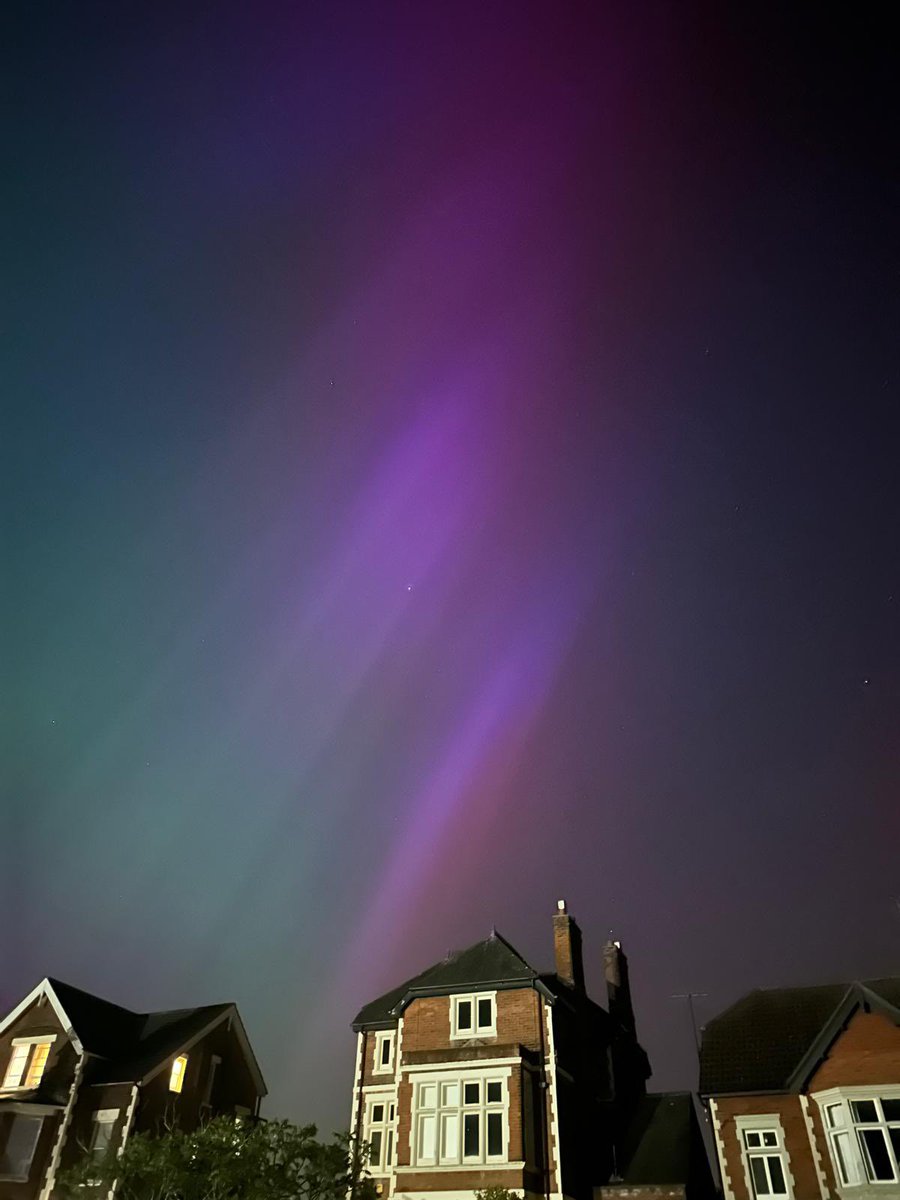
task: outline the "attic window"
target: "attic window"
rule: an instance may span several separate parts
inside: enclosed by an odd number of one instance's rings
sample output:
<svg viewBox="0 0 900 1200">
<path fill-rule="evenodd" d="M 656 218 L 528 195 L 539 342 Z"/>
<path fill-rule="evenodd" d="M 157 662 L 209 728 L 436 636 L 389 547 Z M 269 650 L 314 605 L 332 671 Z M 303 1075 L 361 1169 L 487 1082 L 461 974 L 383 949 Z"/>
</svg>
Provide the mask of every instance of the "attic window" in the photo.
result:
<svg viewBox="0 0 900 1200">
<path fill-rule="evenodd" d="M 7 1068 L 3 1084 L 3 1089 L 37 1088 L 41 1082 L 55 1036 L 46 1036 L 15 1038 L 12 1043 L 12 1052 Z"/>
<path fill-rule="evenodd" d="M 186 1055 L 179 1055 L 173 1062 L 169 1083 L 169 1091 L 178 1094 L 182 1092 L 187 1062 L 188 1060 Z"/>
<path fill-rule="evenodd" d="M 451 998 L 451 1038 L 491 1037 L 496 1035 L 496 992 L 455 996 Z"/>
</svg>

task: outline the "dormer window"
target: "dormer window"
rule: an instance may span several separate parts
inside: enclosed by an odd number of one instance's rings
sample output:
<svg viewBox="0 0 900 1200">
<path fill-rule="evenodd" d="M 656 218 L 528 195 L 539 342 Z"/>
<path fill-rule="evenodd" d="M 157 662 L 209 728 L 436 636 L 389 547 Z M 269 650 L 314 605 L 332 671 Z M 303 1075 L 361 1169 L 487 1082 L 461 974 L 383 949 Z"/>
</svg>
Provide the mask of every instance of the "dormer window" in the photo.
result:
<svg viewBox="0 0 900 1200">
<path fill-rule="evenodd" d="M 381 1032 L 376 1034 L 374 1069 L 374 1073 L 391 1073 L 393 1069 L 394 1041 L 394 1032 Z"/>
<path fill-rule="evenodd" d="M 496 1035 L 496 993 L 486 993 L 455 996 L 451 997 L 451 1037 L 461 1039 L 467 1038 L 490 1037 Z"/>
<path fill-rule="evenodd" d="M 15 1038 L 12 1042 L 12 1052 L 3 1082 L 3 1089 L 35 1089 L 40 1085 L 55 1036 L 44 1035 L 35 1037 Z"/>
<path fill-rule="evenodd" d="M 180 1055 L 173 1060 L 169 1083 L 169 1088 L 170 1092 L 178 1094 L 182 1092 L 187 1062 L 188 1060 L 186 1055 Z"/>
</svg>

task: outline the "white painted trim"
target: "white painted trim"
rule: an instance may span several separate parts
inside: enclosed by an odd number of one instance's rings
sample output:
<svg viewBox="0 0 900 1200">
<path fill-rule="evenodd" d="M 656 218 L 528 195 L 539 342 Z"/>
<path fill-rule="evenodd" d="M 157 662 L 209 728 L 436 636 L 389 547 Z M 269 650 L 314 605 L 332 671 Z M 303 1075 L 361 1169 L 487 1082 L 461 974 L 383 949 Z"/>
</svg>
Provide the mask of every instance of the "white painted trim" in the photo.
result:
<svg viewBox="0 0 900 1200">
<path fill-rule="evenodd" d="M 513 1056 L 498 1058 L 462 1060 L 439 1062 L 432 1062 L 402 1065 L 400 1074 L 409 1074 L 433 1071 L 456 1071 L 463 1069 L 483 1067 L 487 1063 L 494 1065 L 516 1065 L 522 1062 L 521 1057 Z"/>
<path fill-rule="evenodd" d="M 458 1078 L 462 1081 L 478 1081 L 489 1076 L 497 1079 L 504 1078 L 509 1078 L 512 1072 L 511 1066 L 503 1066 L 498 1068 L 497 1060 L 486 1059 L 481 1062 L 477 1068 L 471 1067 L 454 1072 L 454 1079 Z M 445 1071 L 417 1073 L 416 1083 L 439 1082 L 445 1078 Z"/>
<path fill-rule="evenodd" d="M 20 1045 L 53 1044 L 57 1039 L 57 1034 L 42 1034 L 30 1036 L 11 1038 L 11 1045 L 16 1046 Z"/>
<path fill-rule="evenodd" d="M 375 1043 L 373 1063 L 373 1074 L 394 1075 L 395 1071 L 395 1033 L 392 1029 L 387 1031 L 376 1031 L 375 1036 Z M 387 1066 L 382 1063 L 382 1049 L 385 1043 L 389 1043 L 390 1049 Z"/>
<path fill-rule="evenodd" d="M 709 1098 L 711 1121 L 719 1166 L 724 1200 L 735 1200 L 731 1179 L 728 1171 L 724 1140 L 721 1130 L 721 1122 L 717 1110 L 717 1103 L 715 1099 Z"/>
<path fill-rule="evenodd" d="M 497 1034 L 497 990 L 469 993 L 451 994 L 449 1007 L 450 1011 L 450 1041 L 469 1041 L 484 1038 L 495 1038 Z M 471 1001 L 473 1023 L 471 1028 L 466 1030 L 458 1030 L 457 1025 L 457 1010 L 459 1002 Z M 491 1000 L 492 1012 L 492 1023 L 490 1027 L 478 1027 L 478 1002 L 487 999 Z"/>
<path fill-rule="evenodd" d="M 800 1101 L 808 1136 L 811 1153 L 816 1171 L 818 1181 L 821 1200 L 830 1200 L 830 1194 L 820 1152 L 817 1143 L 814 1126 L 809 1109 L 809 1099 L 807 1095 L 801 1093 Z"/>
<path fill-rule="evenodd" d="M 84 1049 L 76 1033 L 68 1016 L 65 1012 L 48 979 L 44 978 L 0 1023 L 0 1035 L 24 1012 L 42 996 L 49 1000 L 60 1023 L 79 1055 L 84 1054 Z"/>
<path fill-rule="evenodd" d="M 791 1167 L 791 1157 L 785 1136 L 780 1114 L 776 1113 L 762 1113 L 758 1114 L 743 1114 L 734 1116 L 734 1123 L 744 1168 L 748 1197 L 752 1200 L 756 1195 L 753 1185 L 749 1165 L 750 1152 L 745 1143 L 744 1132 L 759 1131 L 777 1132 L 779 1139 L 779 1146 L 772 1148 L 761 1147 L 758 1154 L 763 1155 L 768 1151 L 770 1155 L 776 1154 L 782 1159 L 787 1189 L 787 1200 L 795 1200 L 795 1183 Z"/>
<path fill-rule="evenodd" d="M 126 1143 L 131 1133 L 136 1114 L 137 1105 L 139 1094 L 139 1084 L 132 1084 L 132 1093 L 123 1128 L 117 1153 L 117 1157 L 121 1158 L 124 1152 Z M 107 1200 L 114 1200 L 118 1183 L 117 1179 L 111 1186 L 107 1195 Z"/>
<path fill-rule="evenodd" d="M 365 1037 L 364 1032 L 359 1031 L 357 1037 L 357 1047 L 354 1074 L 354 1082 L 350 1128 L 352 1137 L 359 1137 L 358 1127 L 360 1122 L 359 1109 L 359 1101 L 361 1086 L 361 1071 L 363 1052 L 363 1045 Z"/>
<path fill-rule="evenodd" d="M 493 1160 L 477 1163 L 468 1161 L 443 1165 L 401 1166 L 397 1171 L 398 1176 L 406 1174 L 441 1173 L 483 1172 L 489 1170 L 522 1170 L 526 1165 L 524 1161 Z M 449 1193 L 441 1190 L 439 1194 L 441 1200 Z"/>
<path fill-rule="evenodd" d="M 545 1015 L 547 1031 L 547 1060 L 546 1065 L 549 1070 L 550 1078 L 549 1098 L 550 1102 L 551 1134 L 553 1150 L 555 1193 L 562 1196 L 560 1139 L 559 1132 L 559 1111 L 557 1081 L 557 1070 L 552 1008 L 546 1001 L 542 1000 L 543 1011 Z"/>
<path fill-rule="evenodd" d="M 52 1194 L 64 1146 L 67 1138 L 76 1100 L 83 1076 L 83 1071 L 87 1056 L 83 1051 L 79 1051 L 79 1055 L 69 1092 L 69 1096 L 48 1166 L 44 1184 L 39 1194 L 39 1200 L 48 1200 Z"/>
</svg>

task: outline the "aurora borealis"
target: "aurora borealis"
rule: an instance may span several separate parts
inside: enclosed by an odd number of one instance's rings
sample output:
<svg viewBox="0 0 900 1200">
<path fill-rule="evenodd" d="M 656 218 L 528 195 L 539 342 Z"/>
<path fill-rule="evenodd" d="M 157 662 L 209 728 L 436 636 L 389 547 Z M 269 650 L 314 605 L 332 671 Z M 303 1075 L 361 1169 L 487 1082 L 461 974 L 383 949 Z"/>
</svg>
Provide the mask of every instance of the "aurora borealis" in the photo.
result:
<svg viewBox="0 0 900 1200">
<path fill-rule="evenodd" d="M 563 895 L 584 929 L 589 982 L 598 985 L 601 944 L 611 927 L 629 952 L 640 1029 L 660 1087 L 692 1084 L 687 1014 L 671 993 L 705 991 L 710 1012 L 749 987 L 884 975 L 897 971 L 898 697 L 900 693 L 896 305 L 888 160 L 886 34 L 872 11 L 841 24 L 811 6 L 282 3 L 255 4 L 30 4 L 13 16 L 7 269 L 10 403 L 4 613 L 7 721 L 0 999 L 11 1004 L 48 973 L 139 1009 L 236 1000 L 272 1090 L 266 1111 L 338 1127 L 348 1120 L 354 1013 L 365 1000 L 495 925 L 537 965 L 550 964 L 552 908 Z"/>
</svg>

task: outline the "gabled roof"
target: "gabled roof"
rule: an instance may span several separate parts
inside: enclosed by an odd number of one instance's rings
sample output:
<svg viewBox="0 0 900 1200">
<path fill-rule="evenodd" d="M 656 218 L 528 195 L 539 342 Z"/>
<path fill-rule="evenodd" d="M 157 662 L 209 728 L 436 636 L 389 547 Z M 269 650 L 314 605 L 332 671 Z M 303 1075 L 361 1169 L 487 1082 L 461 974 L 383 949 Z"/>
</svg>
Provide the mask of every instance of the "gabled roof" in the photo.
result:
<svg viewBox="0 0 900 1200">
<path fill-rule="evenodd" d="M 79 1053 L 85 1052 L 97 1060 L 90 1065 L 88 1078 L 91 1083 L 116 1082 L 144 1082 L 165 1065 L 175 1054 L 187 1050 L 198 1038 L 224 1020 L 231 1021 L 260 1095 L 266 1095 L 266 1086 L 251 1048 L 235 1005 L 230 1003 L 147 1013 L 136 1013 L 58 980 L 47 977 L 0 1024 L 0 1033 L 42 994 L 47 998 Z"/>
<path fill-rule="evenodd" d="M 448 994 L 465 989 L 504 989 L 530 986 L 550 995 L 539 975 L 507 940 L 494 930 L 490 937 L 463 950 L 452 954 L 363 1007 L 352 1022 L 355 1030 L 395 1024 L 404 1007 L 413 999 L 420 996 Z"/>
<path fill-rule="evenodd" d="M 687 1184 L 696 1170 L 695 1155 L 705 1163 L 706 1157 L 690 1093 L 646 1094 L 640 1098 L 617 1151 L 617 1173 L 621 1184 L 628 1186 L 645 1186 Z"/>
<path fill-rule="evenodd" d="M 880 1010 L 900 1024 L 900 978 L 808 987 L 753 991 L 707 1024 L 704 1031 L 701 1051 L 700 1092 L 704 1095 L 793 1091 L 801 1089 L 851 1016 L 860 1008 Z"/>
</svg>

